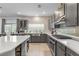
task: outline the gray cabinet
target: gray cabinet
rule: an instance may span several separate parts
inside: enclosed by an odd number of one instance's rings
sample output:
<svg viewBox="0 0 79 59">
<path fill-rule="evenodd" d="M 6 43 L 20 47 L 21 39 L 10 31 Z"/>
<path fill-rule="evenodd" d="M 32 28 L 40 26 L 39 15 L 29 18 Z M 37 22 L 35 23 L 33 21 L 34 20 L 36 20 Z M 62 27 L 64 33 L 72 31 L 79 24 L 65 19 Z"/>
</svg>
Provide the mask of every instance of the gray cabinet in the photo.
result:
<svg viewBox="0 0 79 59">
<path fill-rule="evenodd" d="M 56 41 L 49 36 L 48 37 L 48 45 L 53 56 L 57 55 L 56 54 Z"/>
<path fill-rule="evenodd" d="M 17 19 L 17 31 L 21 32 L 22 31 L 26 30 L 27 28 L 28 21 L 23 19 Z"/>
<path fill-rule="evenodd" d="M 79 55 L 67 47 L 62 44 L 58 42 L 57 43 L 57 56 L 79 56 Z"/>
<path fill-rule="evenodd" d="M 20 20 L 20 25 L 19 23 L 20 27 L 20 28 L 25 29 L 26 29 L 27 25 L 27 20 Z"/>
<path fill-rule="evenodd" d="M 59 56 L 79 56 L 79 54 L 78 54 L 72 50 L 70 49 L 69 48 L 58 41 L 56 41 L 53 37 L 52 39 L 49 35 L 48 37 L 48 45 L 52 54 L 52 55 Z"/>
<path fill-rule="evenodd" d="M 20 20 L 20 28 L 26 29 L 24 28 L 26 28 L 27 20 Z"/>
<path fill-rule="evenodd" d="M 65 56 L 65 46 L 58 42 L 57 43 L 57 56 Z"/>
<path fill-rule="evenodd" d="M 74 52 L 68 48 L 66 50 L 66 56 L 79 56 L 79 55 Z"/>
<path fill-rule="evenodd" d="M 40 36 L 36 35 L 33 36 L 31 33 L 31 40 L 28 42 L 35 43 L 47 43 L 47 35 L 45 34 L 40 34 Z"/>
<path fill-rule="evenodd" d="M 47 35 L 45 34 L 40 34 L 40 42 L 43 43 L 47 43 Z"/>
<path fill-rule="evenodd" d="M 2 19 L 0 19 L 0 35 L 2 32 Z"/>
<path fill-rule="evenodd" d="M 31 43 L 39 43 L 40 41 L 40 36 L 31 36 Z"/>
<path fill-rule="evenodd" d="M 77 7 L 78 11 L 77 10 L 78 15 L 77 13 L 78 16 L 77 19 L 78 17 L 77 24 L 79 27 L 79 3 L 77 3 Z"/>
<path fill-rule="evenodd" d="M 65 13 L 66 17 L 65 18 L 66 26 L 77 26 L 77 3 L 69 3 L 65 4 Z"/>
</svg>

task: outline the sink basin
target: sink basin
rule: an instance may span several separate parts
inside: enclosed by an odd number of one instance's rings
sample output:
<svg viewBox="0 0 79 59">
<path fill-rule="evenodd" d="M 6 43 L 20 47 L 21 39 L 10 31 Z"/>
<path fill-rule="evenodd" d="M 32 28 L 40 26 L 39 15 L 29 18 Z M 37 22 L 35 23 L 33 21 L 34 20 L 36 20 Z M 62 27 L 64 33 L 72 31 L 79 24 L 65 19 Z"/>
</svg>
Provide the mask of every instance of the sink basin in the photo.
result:
<svg viewBox="0 0 79 59">
<path fill-rule="evenodd" d="M 58 39 L 72 39 L 72 38 L 67 36 L 61 35 L 52 35 Z"/>
</svg>

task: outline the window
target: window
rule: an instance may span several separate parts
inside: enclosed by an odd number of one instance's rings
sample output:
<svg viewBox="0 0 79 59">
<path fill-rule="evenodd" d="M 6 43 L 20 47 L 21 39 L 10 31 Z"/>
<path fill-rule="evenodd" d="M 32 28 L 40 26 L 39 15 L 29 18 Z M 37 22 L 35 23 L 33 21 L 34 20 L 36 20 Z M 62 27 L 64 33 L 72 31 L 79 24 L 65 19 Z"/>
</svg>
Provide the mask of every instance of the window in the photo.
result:
<svg viewBox="0 0 79 59">
<path fill-rule="evenodd" d="M 15 33 L 16 32 L 17 20 L 14 18 L 6 18 L 5 23 L 5 25 L 4 30 L 6 34 Z"/>
<path fill-rule="evenodd" d="M 16 32 L 16 24 L 5 24 L 5 33 L 12 33 Z"/>
<path fill-rule="evenodd" d="M 44 30 L 44 24 L 29 24 L 28 27 L 28 32 L 43 32 Z"/>
</svg>

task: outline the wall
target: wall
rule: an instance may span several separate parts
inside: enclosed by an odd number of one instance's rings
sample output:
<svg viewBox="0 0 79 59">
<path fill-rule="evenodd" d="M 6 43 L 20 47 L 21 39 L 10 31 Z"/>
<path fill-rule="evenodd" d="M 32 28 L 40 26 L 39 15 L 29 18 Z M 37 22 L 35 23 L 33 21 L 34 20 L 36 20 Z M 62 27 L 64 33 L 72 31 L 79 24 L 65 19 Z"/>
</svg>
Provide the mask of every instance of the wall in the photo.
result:
<svg viewBox="0 0 79 59">
<path fill-rule="evenodd" d="M 17 19 L 16 21 L 17 18 L 13 17 L 6 17 L 8 18 L 4 18 L 6 19 L 5 22 L 8 23 L 17 23 Z"/>
<path fill-rule="evenodd" d="M 45 32 L 49 32 L 48 27 L 48 21 L 50 17 L 51 16 L 38 16 L 40 17 L 36 16 L 29 16 L 25 17 L 2 17 L 7 20 L 10 20 L 6 22 L 8 23 L 12 22 L 10 23 L 16 23 L 16 20 L 19 19 L 24 19 L 28 20 L 28 23 L 31 24 L 44 24 L 45 26 Z"/>
<path fill-rule="evenodd" d="M 48 21 L 50 17 L 48 16 L 38 16 L 40 17 L 36 16 L 29 16 L 25 17 L 21 17 L 21 19 L 25 19 L 28 20 L 29 25 L 30 24 L 44 24 L 45 26 L 45 32 L 49 32 L 48 27 Z"/>
<path fill-rule="evenodd" d="M 58 33 L 63 34 L 68 34 L 76 36 L 79 36 L 79 26 L 75 26 L 77 27 L 68 27 L 56 29 L 57 33 L 60 34 Z"/>
</svg>

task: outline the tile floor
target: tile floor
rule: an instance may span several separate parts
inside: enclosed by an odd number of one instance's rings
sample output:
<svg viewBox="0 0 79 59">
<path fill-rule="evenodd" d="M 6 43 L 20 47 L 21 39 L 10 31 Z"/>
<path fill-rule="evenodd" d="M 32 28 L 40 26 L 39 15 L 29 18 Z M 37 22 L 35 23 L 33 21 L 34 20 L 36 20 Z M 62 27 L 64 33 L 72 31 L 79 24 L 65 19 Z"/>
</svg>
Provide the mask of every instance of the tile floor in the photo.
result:
<svg viewBox="0 0 79 59">
<path fill-rule="evenodd" d="M 29 46 L 28 56 L 51 56 L 52 55 L 48 46 L 46 43 L 30 43 Z"/>
</svg>

